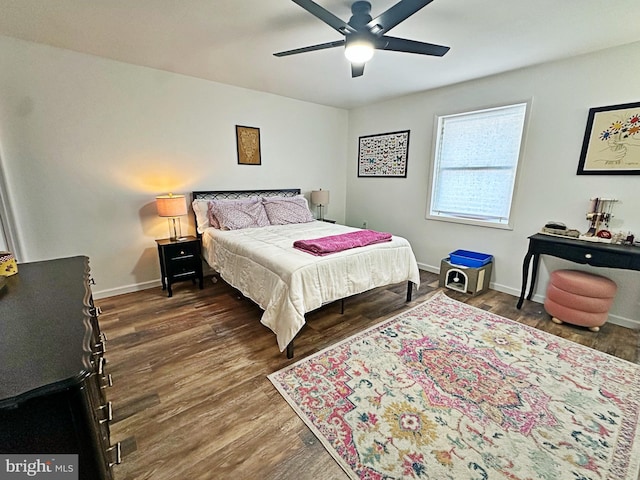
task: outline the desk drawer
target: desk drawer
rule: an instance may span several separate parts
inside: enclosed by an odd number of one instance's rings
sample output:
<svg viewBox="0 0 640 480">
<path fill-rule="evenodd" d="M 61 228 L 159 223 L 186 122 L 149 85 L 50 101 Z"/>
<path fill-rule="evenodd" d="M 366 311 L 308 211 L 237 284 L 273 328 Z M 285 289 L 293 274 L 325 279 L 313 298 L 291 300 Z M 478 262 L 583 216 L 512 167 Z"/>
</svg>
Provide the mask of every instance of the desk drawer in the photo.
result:
<svg viewBox="0 0 640 480">
<path fill-rule="evenodd" d="M 631 263 L 632 259 L 630 256 L 622 255 L 613 252 L 598 250 L 600 249 L 579 246 L 575 246 L 571 248 L 563 249 L 562 255 L 557 255 L 551 252 L 548 253 L 577 263 L 586 264 L 599 267 L 605 267 L 627 269 L 631 268 Z"/>
</svg>

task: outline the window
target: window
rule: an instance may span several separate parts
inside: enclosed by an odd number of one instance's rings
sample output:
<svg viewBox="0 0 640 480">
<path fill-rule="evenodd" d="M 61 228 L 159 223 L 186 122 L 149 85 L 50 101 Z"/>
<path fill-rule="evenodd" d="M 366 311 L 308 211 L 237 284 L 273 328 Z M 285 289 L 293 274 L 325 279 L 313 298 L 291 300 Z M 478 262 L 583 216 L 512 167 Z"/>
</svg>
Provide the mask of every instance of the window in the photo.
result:
<svg viewBox="0 0 640 480">
<path fill-rule="evenodd" d="M 428 218 L 510 229 L 510 213 L 523 135 L 527 103 L 512 105 L 452 115 L 439 116 L 437 120 L 437 131 L 432 168 L 432 179 Z"/>
</svg>

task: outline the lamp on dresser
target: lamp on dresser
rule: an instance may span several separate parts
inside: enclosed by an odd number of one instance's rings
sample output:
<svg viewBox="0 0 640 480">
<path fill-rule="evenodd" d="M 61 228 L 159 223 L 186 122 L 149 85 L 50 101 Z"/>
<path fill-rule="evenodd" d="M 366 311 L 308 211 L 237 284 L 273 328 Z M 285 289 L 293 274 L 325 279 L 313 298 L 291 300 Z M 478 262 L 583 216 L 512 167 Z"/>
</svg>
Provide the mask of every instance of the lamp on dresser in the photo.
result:
<svg viewBox="0 0 640 480">
<path fill-rule="evenodd" d="M 328 205 L 329 201 L 329 191 L 320 189 L 321 190 L 313 191 L 311 193 L 311 202 L 318 206 L 318 210 L 319 212 L 318 216 L 318 220 L 324 220 L 322 208 L 327 205 Z"/>
<path fill-rule="evenodd" d="M 179 240 L 183 239 L 181 228 L 180 216 L 187 215 L 187 209 L 186 200 L 184 195 L 175 195 L 171 193 L 167 195 L 163 195 L 156 197 L 156 204 L 158 215 L 161 217 L 166 217 L 168 220 L 171 240 Z"/>
</svg>

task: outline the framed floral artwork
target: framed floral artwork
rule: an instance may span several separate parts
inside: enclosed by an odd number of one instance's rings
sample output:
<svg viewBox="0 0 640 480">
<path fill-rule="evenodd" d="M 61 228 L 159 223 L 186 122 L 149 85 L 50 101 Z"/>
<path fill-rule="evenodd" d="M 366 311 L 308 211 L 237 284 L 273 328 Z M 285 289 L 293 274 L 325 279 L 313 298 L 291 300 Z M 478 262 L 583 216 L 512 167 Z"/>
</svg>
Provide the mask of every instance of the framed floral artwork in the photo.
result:
<svg viewBox="0 0 640 480">
<path fill-rule="evenodd" d="M 247 165 L 261 165 L 260 138 L 260 132 L 259 128 L 236 125 L 236 138 L 237 146 L 238 164 Z"/>
<path fill-rule="evenodd" d="M 577 173 L 579 175 L 619 175 L 640 174 L 640 102 L 593 108 L 590 109 Z"/>
<path fill-rule="evenodd" d="M 407 165 L 409 142 L 409 130 L 401 131 L 359 137 L 358 162 L 358 177 L 399 177 L 406 178 L 407 174 Z"/>
</svg>

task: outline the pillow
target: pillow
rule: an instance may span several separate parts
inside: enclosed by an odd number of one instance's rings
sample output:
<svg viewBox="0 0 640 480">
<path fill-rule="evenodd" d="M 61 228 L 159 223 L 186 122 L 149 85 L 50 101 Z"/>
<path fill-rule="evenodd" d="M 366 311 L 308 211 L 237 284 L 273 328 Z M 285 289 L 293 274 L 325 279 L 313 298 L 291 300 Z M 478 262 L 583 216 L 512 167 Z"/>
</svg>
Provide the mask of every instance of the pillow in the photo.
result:
<svg viewBox="0 0 640 480">
<path fill-rule="evenodd" d="M 226 230 L 234 230 L 246 228 L 261 227 L 270 225 L 264 206 L 259 198 L 233 201 L 210 201 L 210 210 L 218 223 L 220 228 Z"/>
<path fill-rule="evenodd" d="M 306 198 L 300 195 L 293 197 L 264 197 L 262 200 L 269 222 L 273 225 L 278 225 L 298 223 L 307 223 L 315 220 L 308 206 Z"/>
<path fill-rule="evenodd" d="M 213 227 L 219 229 L 221 228 L 220 224 L 214 213 L 212 209 L 212 205 L 225 203 L 228 204 L 241 204 L 254 203 L 260 200 L 260 197 L 254 196 L 250 197 L 235 199 L 223 199 L 207 200 L 206 211 L 208 225 Z"/>
<path fill-rule="evenodd" d="M 210 226 L 208 211 L 208 200 L 192 200 L 192 207 L 196 217 L 196 228 L 198 233 L 202 234 L 206 228 Z"/>
<path fill-rule="evenodd" d="M 217 229 L 220 229 L 220 225 L 212 209 L 212 208 L 216 201 L 209 201 L 207 207 L 207 219 L 209 223 L 209 225 Z"/>
</svg>

